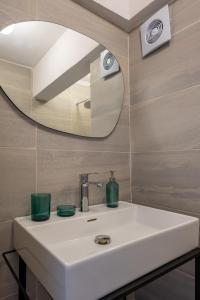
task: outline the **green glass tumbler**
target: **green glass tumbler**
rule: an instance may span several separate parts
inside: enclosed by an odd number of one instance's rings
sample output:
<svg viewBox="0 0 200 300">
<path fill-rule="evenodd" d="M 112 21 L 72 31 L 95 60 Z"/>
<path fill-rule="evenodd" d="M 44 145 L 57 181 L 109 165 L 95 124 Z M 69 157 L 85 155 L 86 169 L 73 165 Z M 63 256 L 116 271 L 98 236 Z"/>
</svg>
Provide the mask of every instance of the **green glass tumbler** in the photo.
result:
<svg viewBox="0 0 200 300">
<path fill-rule="evenodd" d="M 34 221 L 44 221 L 49 219 L 50 217 L 51 198 L 51 194 L 47 193 L 33 193 L 35 194 L 31 194 L 31 219 Z"/>
</svg>

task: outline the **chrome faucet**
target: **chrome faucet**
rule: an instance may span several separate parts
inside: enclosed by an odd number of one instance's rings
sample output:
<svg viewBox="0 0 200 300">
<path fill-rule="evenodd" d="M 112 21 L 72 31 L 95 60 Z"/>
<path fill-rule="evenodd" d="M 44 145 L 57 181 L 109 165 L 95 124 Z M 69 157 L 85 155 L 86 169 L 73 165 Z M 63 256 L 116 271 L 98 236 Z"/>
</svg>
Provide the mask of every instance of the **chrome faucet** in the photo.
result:
<svg viewBox="0 0 200 300">
<path fill-rule="evenodd" d="M 96 185 L 97 187 L 102 188 L 104 187 L 104 183 L 95 181 L 89 181 L 89 175 L 94 174 L 99 174 L 97 173 L 87 173 L 85 174 L 80 174 L 80 210 L 81 212 L 85 212 L 89 211 L 89 185 L 92 184 Z"/>
<path fill-rule="evenodd" d="M 85 212 L 89 211 L 89 199 L 88 201 L 89 193 L 89 189 L 88 174 L 80 174 L 80 210 L 81 212 Z"/>
</svg>

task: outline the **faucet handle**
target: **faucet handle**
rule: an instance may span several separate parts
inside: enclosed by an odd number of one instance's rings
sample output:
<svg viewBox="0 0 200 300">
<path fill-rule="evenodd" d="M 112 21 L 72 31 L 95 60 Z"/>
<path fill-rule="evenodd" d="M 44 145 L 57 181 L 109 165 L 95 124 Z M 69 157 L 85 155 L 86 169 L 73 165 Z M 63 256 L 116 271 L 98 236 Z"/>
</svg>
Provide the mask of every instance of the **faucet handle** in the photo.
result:
<svg viewBox="0 0 200 300">
<path fill-rule="evenodd" d="M 104 182 L 98 182 L 97 185 L 98 188 L 104 188 L 105 184 Z"/>
<path fill-rule="evenodd" d="M 95 186 L 99 188 L 104 188 L 105 187 L 105 183 L 104 182 L 90 181 L 88 183 L 93 185 L 97 185 Z"/>
</svg>

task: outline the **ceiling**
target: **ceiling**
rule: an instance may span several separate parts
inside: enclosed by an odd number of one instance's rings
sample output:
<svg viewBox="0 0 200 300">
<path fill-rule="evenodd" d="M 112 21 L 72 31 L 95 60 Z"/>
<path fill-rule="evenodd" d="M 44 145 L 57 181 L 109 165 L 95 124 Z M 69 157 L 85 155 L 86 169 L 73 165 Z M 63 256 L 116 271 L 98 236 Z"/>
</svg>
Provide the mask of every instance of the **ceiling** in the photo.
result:
<svg viewBox="0 0 200 300">
<path fill-rule="evenodd" d="M 124 31 L 129 32 L 131 31 L 140 24 L 153 14 L 159 9 L 163 6 L 175 0 L 72 0 L 75 2 L 103 18 L 124 30 Z"/>
<path fill-rule="evenodd" d="M 5 35 L 0 32 L 0 59 L 1 59 L 29 67 L 34 67 L 37 63 L 49 49 L 63 33 L 67 30 L 65 27 L 55 24 L 47 22 L 33 22 L 24 22 L 16 24 L 12 33 Z M 23 46 L 24 51 L 21 51 Z"/>
<path fill-rule="evenodd" d="M 129 20 L 135 16 L 136 14 L 147 6 L 153 1 L 151 0 L 122 0 L 124 1 L 118 0 L 91 0 L 110 10 L 122 17 L 128 20 Z"/>
<path fill-rule="evenodd" d="M 130 16 L 129 10 L 130 0 L 126 0 L 120 1 L 122 0 L 92 0 L 92 1 L 97 3 L 105 8 L 106 8 L 123 17 L 124 18 L 129 19 L 129 14 Z"/>
</svg>

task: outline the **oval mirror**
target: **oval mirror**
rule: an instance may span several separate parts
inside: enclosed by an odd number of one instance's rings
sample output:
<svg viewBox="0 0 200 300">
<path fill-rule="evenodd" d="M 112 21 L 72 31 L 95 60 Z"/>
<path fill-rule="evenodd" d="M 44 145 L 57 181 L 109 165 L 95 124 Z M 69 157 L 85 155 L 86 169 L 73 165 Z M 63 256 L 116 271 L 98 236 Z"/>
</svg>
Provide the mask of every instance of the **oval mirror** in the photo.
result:
<svg viewBox="0 0 200 300">
<path fill-rule="evenodd" d="M 29 21 L 11 25 L 0 31 L 0 85 L 3 90 L 16 107 L 27 116 L 38 123 L 53 129 L 72 134 L 88 137 L 105 137 L 111 133 L 118 121 L 122 106 L 124 90 L 123 76 L 119 64 L 113 54 L 102 45 L 88 37 L 71 29 L 52 23 L 40 21 Z"/>
</svg>

